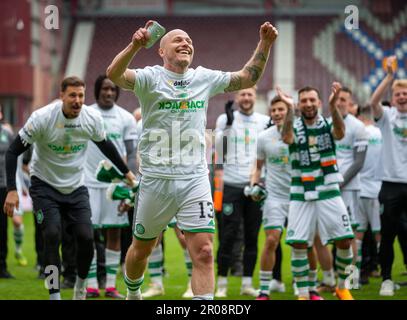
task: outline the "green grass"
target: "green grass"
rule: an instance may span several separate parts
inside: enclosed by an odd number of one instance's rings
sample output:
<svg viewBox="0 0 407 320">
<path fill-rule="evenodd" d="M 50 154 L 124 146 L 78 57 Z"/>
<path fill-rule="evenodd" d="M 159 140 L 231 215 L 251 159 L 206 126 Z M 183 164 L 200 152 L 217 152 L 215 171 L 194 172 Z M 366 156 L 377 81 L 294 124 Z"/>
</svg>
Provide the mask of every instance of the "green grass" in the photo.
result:
<svg viewBox="0 0 407 320">
<path fill-rule="evenodd" d="M 48 292 L 44 286 L 44 281 L 37 279 L 37 272 L 35 268 L 34 231 L 32 214 L 26 213 L 24 217 L 25 229 L 24 252 L 28 260 L 28 266 L 24 267 L 18 266 L 14 256 L 14 243 L 12 233 L 12 224 L 9 220 L 9 247 L 8 264 L 9 270 L 17 279 L 0 279 L 0 300 L 31 300 L 48 299 Z M 183 253 L 179 245 L 173 230 L 169 229 L 166 233 L 166 239 L 165 266 L 168 274 L 164 277 L 165 295 L 151 299 L 159 300 L 162 299 L 173 300 L 182 299 L 181 296 L 185 290 L 187 285 L 187 277 Z M 381 279 L 371 279 L 369 285 L 365 285 L 361 290 L 353 291 L 354 299 L 373 300 L 378 300 L 407 299 L 407 287 L 402 287 L 396 293 L 394 297 L 382 297 L 378 294 L 380 287 Z M 287 293 L 273 293 L 271 297 L 275 300 L 295 300 L 291 285 L 292 277 L 290 271 L 289 248 L 285 244 L 283 247 L 283 281 L 286 283 Z M 402 258 L 398 243 L 395 243 L 395 249 L 396 255 L 393 270 L 393 277 L 395 282 L 407 281 L 407 276 L 400 275 L 405 269 L 402 262 Z M 240 278 L 236 277 L 230 277 L 228 288 L 228 299 L 235 300 L 251 300 L 254 298 L 240 296 Z M 125 293 L 125 286 L 120 273 L 118 276 L 118 288 L 120 292 Z M 66 289 L 61 292 L 63 299 L 72 299 L 72 290 Z M 254 276 L 254 284 L 258 288 L 258 280 L 259 258 Z M 262 231 L 259 238 L 259 249 L 263 248 L 264 232 Z M 147 289 L 149 281 L 147 274 L 146 279 L 142 289 Z M 330 294 L 324 294 L 324 299 L 337 299 Z"/>
</svg>

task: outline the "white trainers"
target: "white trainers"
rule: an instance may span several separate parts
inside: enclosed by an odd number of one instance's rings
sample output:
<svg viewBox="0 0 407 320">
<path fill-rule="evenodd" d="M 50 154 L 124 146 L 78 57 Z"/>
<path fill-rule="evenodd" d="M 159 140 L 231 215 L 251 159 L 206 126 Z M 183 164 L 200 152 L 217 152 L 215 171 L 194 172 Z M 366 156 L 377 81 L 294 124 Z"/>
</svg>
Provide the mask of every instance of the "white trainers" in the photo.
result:
<svg viewBox="0 0 407 320">
<path fill-rule="evenodd" d="M 286 291 L 285 284 L 282 282 L 275 279 L 272 279 L 270 283 L 269 289 L 270 287 L 270 292 L 277 292 L 284 293 Z"/>
<path fill-rule="evenodd" d="M 240 295 L 244 295 L 248 296 L 257 297 L 259 294 L 259 290 L 255 289 L 252 287 L 241 287 Z"/>
<path fill-rule="evenodd" d="M 72 300 L 86 300 L 86 293 L 87 295 L 86 287 L 82 288 L 77 288 L 75 285 L 73 291 L 73 296 Z"/>
<path fill-rule="evenodd" d="M 394 296 L 394 284 L 392 280 L 389 279 L 382 282 L 379 294 L 382 296 Z"/>
<path fill-rule="evenodd" d="M 227 287 L 219 287 L 216 292 L 215 295 L 215 297 L 220 298 L 226 298 L 227 296 Z"/>
<path fill-rule="evenodd" d="M 193 298 L 194 296 L 193 291 L 192 293 L 191 283 L 189 280 L 187 290 L 185 292 L 182 296 L 182 298 Z"/>
<path fill-rule="evenodd" d="M 162 286 L 158 284 L 151 284 L 147 291 L 141 294 L 143 298 L 149 298 L 151 297 L 164 295 L 164 290 L 163 286 Z"/>
<path fill-rule="evenodd" d="M 131 292 L 127 289 L 126 301 L 127 300 L 142 300 L 142 297 L 140 289 L 135 293 Z"/>
</svg>

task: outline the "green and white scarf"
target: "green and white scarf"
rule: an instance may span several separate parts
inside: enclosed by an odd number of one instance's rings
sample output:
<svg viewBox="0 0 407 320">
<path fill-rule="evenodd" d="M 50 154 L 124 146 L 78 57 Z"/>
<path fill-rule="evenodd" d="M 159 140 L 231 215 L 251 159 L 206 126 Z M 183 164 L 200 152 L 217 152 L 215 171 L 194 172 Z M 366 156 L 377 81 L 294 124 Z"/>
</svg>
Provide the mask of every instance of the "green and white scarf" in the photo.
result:
<svg viewBox="0 0 407 320">
<path fill-rule="evenodd" d="M 294 130 L 297 140 L 289 148 L 292 163 L 291 200 L 308 201 L 325 199 L 340 195 L 339 188 L 337 184 L 343 180 L 343 176 L 339 173 L 336 158 L 335 145 L 331 131 L 331 127 L 323 116 L 318 116 L 315 127 L 307 128 L 302 117 L 296 120 L 294 124 Z M 310 139 L 315 139 L 314 142 L 310 144 Z"/>
</svg>

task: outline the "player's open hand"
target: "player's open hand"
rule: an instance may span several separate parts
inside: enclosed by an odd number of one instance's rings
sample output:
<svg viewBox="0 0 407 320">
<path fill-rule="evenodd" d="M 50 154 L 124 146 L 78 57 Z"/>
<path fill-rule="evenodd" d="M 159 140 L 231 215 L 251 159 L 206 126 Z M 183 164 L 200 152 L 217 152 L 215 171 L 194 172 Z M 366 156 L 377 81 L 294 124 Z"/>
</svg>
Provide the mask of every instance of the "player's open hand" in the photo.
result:
<svg viewBox="0 0 407 320">
<path fill-rule="evenodd" d="M 332 84 L 331 93 L 329 99 L 329 105 L 332 106 L 335 102 L 338 96 L 339 92 L 342 87 L 342 85 L 338 82 L 333 82 Z"/>
<path fill-rule="evenodd" d="M 18 194 L 16 190 L 12 190 L 7 193 L 6 200 L 5 200 L 3 209 L 5 214 L 6 214 L 10 217 L 13 217 L 14 212 L 19 206 L 19 199 Z"/>
<path fill-rule="evenodd" d="M 140 47 L 144 47 L 147 43 L 150 38 L 150 35 L 147 29 L 153 22 L 152 20 L 149 20 L 144 27 L 140 28 L 133 34 L 132 38 L 132 42 L 134 46 Z"/>
<path fill-rule="evenodd" d="M 388 74 L 393 76 L 397 69 L 397 57 L 394 55 L 387 57 L 386 62 L 386 69 Z"/>
<path fill-rule="evenodd" d="M 260 39 L 270 44 L 271 45 L 276 39 L 278 35 L 278 31 L 270 22 L 266 22 L 260 26 Z"/>
<path fill-rule="evenodd" d="M 293 107 L 294 105 L 294 101 L 292 97 L 286 93 L 282 91 L 282 89 L 278 86 L 277 85 L 276 90 L 277 94 L 283 102 L 287 104 L 289 107 Z"/>
</svg>

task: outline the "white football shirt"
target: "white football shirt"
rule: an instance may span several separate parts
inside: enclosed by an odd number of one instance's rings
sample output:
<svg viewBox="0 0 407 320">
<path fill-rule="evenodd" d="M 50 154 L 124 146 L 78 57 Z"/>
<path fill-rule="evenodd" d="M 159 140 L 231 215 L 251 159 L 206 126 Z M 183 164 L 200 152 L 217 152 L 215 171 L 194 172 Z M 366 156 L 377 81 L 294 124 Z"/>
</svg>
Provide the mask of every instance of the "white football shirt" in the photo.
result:
<svg viewBox="0 0 407 320">
<path fill-rule="evenodd" d="M 226 159 L 224 165 L 224 183 L 234 186 L 240 186 L 247 185 L 250 180 L 250 173 L 255 161 L 257 157 L 257 141 L 259 133 L 264 131 L 271 117 L 255 112 L 250 115 L 245 115 L 238 111 L 234 111 L 234 120 L 232 124 L 228 135 Z M 216 131 L 216 140 L 220 143 L 226 127 L 227 118 L 226 114 L 222 114 L 217 118 Z"/>
<path fill-rule="evenodd" d="M 379 162 L 377 176 L 380 180 L 384 181 L 400 183 L 407 183 L 407 113 L 399 113 L 396 107 L 388 108 L 390 107 L 383 107 L 384 112 L 381 118 L 376 122 L 381 131 L 383 139 L 383 144 L 382 155 Z"/>
<path fill-rule="evenodd" d="M 160 178 L 177 179 L 188 179 L 205 175 L 208 173 L 205 152 L 205 142 L 206 114 L 210 97 L 223 92 L 230 82 L 230 73 L 212 70 L 201 67 L 191 68 L 184 74 L 178 74 L 170 71 L 161 66 L 156 65 L 142 69 L 135 69 L 136 77 L 134 92 L 138 98 L 141 106 L 143 118 L 143 127 L 138 146 L 140 155 L 140 171 L 143 175 Z"/>
<path fill-rule="evenodd" d="M 257 149 L 257 160 L 265 160 L 266 177 L 265 182 L 268 193 L 268 198 L 287 202 L 289 201 L 291 181 L 291 166 L 288 145 L 282 141 L 281 133 L 278 130 L 277 126 L 273 126 L 259 134 Z"/>
<path fill-rule="evenodd" d="M 106 138 L 102 117 L 98 111 L 83 105 L 80 113 L 78 117 L 71 119 L 66 118 L 62 111 L 62 100 L 56 100 L 50 104 L 34 111 L 24 126 L 19 132 L 21 139 L 30 144 L 34 144 L 33 155 L 30 164 L 30 175 L 35 176 L 53 187 L 63 194 L 68 194 L 84 184 L 84 165 L 86 158 L 86 152 L 89 140 L 93 140 L 99 142 Z"/>
<path fill-rule="evenodd" d="M 359 120 L 349 113 L 344 119 L 345 127 L 345 136 L 340 140 L 335 140 L 337 161 L 339 169 L 339 172 L 343 175 L 349 168 L 353 164 L 354 160 L 354 149 L 358 147 L 366 147 L 368 144 L 368 139 L 366 130 L 364 124 Z M 351 179 L 347 185 L 343 187 L 343 190 L 360 190 L 360 178 L 359 173 Z"/>
</svg>

